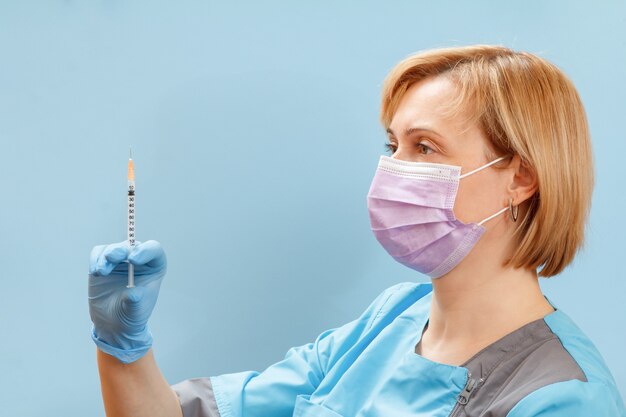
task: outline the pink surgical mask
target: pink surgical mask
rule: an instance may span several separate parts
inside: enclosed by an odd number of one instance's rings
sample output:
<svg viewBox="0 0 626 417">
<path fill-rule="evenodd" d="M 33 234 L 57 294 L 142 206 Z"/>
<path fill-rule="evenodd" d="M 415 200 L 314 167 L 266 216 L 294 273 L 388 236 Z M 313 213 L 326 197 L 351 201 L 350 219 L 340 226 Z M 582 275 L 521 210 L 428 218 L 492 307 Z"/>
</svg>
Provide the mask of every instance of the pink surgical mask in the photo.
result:
<svg viewBox="0 0 626 417">
<path fill-rule="evenodd" d="M 434 163 L 408 162 L 382 155 L 367 197 L 371 227 L 378 241 L 395 260 L 408 267 L 434 278 L 438 278 L 452 270 L 472 249 L 486 229 L 481 225 L 509 209 L 506 207 L 477 223 L 463 223 L 455 218 L 453 208 L 460 180 L 507 158 L 507 156 L 500 157 L 466 174 L 460 175 L 461 167 Z"/>
</svg>

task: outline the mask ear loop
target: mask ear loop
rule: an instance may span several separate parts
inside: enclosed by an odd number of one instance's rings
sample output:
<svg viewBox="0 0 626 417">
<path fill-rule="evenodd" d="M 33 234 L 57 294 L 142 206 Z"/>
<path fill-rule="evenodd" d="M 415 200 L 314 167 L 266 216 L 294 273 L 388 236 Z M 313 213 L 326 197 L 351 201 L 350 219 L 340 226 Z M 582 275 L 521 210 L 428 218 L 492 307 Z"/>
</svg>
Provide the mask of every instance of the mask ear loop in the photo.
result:
<svg viewBox="0 0 626 417">
<path fill-rule="evenodd" d="M 494 160 L 482 166 L 469 172 L 459 176 L 459 180 L 482 170 L 498 162 L 507 158 L 511 157 L 511 155 L 505 155 Z M 496 217 L 509 209 L 509 207 L 506 207 L 476 224 L 480 226 L 484 223 Z"/>
<path fill-rule="evenodd" d="M 486 222 L 510 209 L 507 206 L 496 213 L 483 220 L 476 224 L 480 225 L 479 226 Z"/>
<path fill-rule="evenodd" d="M 506 155 L 501 157 L 500 157 L 482 166 L 469 172 L 459 176 L 459 179 L 461 179 L 468 176 L 473 174 L 486 168 L 502 160 L 510 157 L 510 155 Z"/>
</svg>

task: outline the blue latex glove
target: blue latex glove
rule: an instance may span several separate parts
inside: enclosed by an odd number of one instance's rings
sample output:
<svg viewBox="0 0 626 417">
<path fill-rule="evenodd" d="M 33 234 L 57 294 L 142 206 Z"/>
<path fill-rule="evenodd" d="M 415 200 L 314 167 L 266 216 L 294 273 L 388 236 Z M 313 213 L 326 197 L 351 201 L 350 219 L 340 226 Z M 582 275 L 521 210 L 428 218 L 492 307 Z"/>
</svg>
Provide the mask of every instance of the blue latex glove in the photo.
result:
<svg viewBox="0 0 626 417">
<path fill-rule="evenodd" d="M 147 322 L 156 303 L 161 282 L 166 272 L 166 256 L 159 242 L 153 240 L 136 244 L 129 255 L 128 241 L 107 245 L 96 246 L 92 250 L 90 258 L 88 298 L 90 315 L 93 325 L 92 338 L 100 350 L 115 357 L 124 363 L 130 363 L 142 357 L 152 346 L 152 336 L 147 327 Z M 128 265 L 127 261 L 134 264 L 135 288 L 127 288 Z"/>
</svg>

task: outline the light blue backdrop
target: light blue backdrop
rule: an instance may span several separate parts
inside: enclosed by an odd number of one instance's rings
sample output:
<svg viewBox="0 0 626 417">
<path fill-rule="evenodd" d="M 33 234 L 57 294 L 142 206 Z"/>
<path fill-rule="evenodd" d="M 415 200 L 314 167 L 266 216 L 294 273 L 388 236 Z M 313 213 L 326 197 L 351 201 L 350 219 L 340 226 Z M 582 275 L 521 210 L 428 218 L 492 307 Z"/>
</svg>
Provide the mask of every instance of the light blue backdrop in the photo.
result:
<svg viewBox="0 0 626 417">
<path fill-rule="evenodd" d="M 253 369 L 260 370 L 282 358 L 289 347 L 310 342 L 323 330 L 354 319 L 382 289 L 401 281 L 426 280 L 389 259 L 370 233 L 365 198 L 385 138 L 377 120 L 381 80 L 398 60 L 422 48 L 490 42 L 541 54 L 564 69 L 578 87 L 589 114 L 597 166 L 597 182 L 586 249 L 562 275 L 543 284 L 546 292 L 596 343 L 626 396 L 625 323 L 624 206 L 626 30 L 625 1 L 606 1 L 601 8 L 589 2 L 549 1 L 395 2 L 318 2 L 88 1 L 0 2 L 0 189 L 3 194 L 0 219 L 1 288 L 0 317 L 0 414 L 8 416 L 103 416 L 86 297 L 88 255 L 92 246 L 125 239 L 125 171 L 129 144 L 134 148 L 138 190 L 137 227 L 139 239 L 159 239 L 168 251 L 169 269 L 152 322 L 157 358 L 168 381 Z"/>
</svg>

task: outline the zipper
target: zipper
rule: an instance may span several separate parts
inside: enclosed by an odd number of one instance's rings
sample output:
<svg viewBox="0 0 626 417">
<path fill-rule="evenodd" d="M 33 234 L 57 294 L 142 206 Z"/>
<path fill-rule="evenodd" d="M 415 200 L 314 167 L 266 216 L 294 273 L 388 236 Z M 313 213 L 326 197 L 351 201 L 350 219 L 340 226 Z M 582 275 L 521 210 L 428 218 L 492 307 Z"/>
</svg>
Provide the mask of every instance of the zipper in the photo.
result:
<svg viewBox="0 0 626 417">
<path fill-rule="evenodd" d="M 477 379 L 472 378 L 471 372 L 468 371 L 467 382 L 463 389 L 457 398 L 457 403 L 453 409 L 449 417 L 454 417 L 458 415 L 463 407 L 469 402 L 470 397 L 475 390 L 483 384 L 484 380 L 483 378 Z"/>
</svg>

